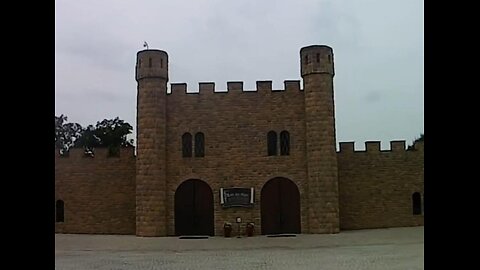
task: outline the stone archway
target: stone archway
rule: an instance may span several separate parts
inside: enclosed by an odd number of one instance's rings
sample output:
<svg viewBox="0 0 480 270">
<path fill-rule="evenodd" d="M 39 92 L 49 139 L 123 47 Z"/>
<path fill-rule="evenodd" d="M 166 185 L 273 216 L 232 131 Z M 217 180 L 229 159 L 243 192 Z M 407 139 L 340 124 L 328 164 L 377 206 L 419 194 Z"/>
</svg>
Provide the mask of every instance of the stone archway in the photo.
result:
<svg viewBox="0 0 480 270">
<path fill-rule="evenodd" d="M 300 206 L 300 196 L 299 191 L 295 183 L 287 178 L 278 177 L 270 180 L 264 185 L 261 191 L 261 222 L 262 234 L 301 233 Z"/>
<path fill-rule="evenodd" d="M 214 235 L 214 217 L 213 194 L 209 185 L 204 181 L 196 179 L 191 179 L 185 181 L 179 185 L 175 193 L 175 235 Z"/>
</svg>

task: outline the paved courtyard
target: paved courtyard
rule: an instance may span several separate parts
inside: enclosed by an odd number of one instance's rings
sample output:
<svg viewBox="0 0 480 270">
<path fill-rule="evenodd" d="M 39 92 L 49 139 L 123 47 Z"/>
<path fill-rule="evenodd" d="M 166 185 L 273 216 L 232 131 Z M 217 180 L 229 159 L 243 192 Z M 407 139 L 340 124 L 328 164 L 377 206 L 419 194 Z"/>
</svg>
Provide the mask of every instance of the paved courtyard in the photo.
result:
<svg viewBox="0 0 480 270">
<path fill-rule="evenodd" d="M 262 236 L 236 238 L 212 237 L 208 239 L 179 239 L 175 237 L 164 237 L 146 238 L 133 236 L 105 235 L 87 235 L 55 234 L 55 269 L 62 270 L 113 269 L 117 270 L 130 269 L 339 269 L 386 269 L 424 269 L 424 227 L 398 228 L 346 231 L 331 235 L 311 235 L 305 234 L 294 237 L 282 237 L 274 238 Z"/>
</svg>

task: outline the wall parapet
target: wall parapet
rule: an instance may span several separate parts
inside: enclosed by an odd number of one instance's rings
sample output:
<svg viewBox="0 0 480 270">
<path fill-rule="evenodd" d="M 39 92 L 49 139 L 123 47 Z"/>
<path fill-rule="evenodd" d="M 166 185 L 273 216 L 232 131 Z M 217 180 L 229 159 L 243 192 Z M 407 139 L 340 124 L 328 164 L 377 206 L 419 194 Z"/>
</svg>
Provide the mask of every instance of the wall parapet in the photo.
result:
<svg viewBox="0 0 480 270">
<path fill-rule="evenodd" d="M 303 92 L 300 86 L 300 80 L 284 80 L 284 89 L 273 89 L 271 80 L 263 80 L 259 81 L 256 81 L 256 89 L 244 89 L 244 81 L 228 81 L 227 84 L 226 90 L 216 90 L 216 86 L 215 82 L 198 82 L 198 91 L 189 91 L 187 83 L 179 82 L 181 83 L 170 83 L 170 87 L 171 91 L 168 95 L 177 95 L 181 93 L 189 95 L 190 94 L 218 93 L 221 94 L 232 92 L 254 93 L 257 92 L 291 92 L 295 91 L 299 92 Z"/>
<path fill-rule="evenodd" d="M 74 148 L 70 149 L 66 155 L 60 155 L 60 148 L 55 148 L 55 159 L 61 159 L 70 160 L 74 159 L 97 160 L 101 159 L 102 160 L 112 160 L 119 159 L 123 160 L 128 159 L 136 159 L 135 152 L 135 147 L 121 147 L 119 154 L 115 156 L 109 155 L 109 151 L 107 147 L 100 147 L 98 148 L 94 148 L 93 155 L 86 154 L 84 148 Z"/>
<path fill-rule="evenodd" d="M 234 90 L 238 90 L 242 91 L 244 90 L 243 87 L 243 81 L 231 81 L 227 82 L 227 90 L 229 91 Z"/>
<path fill-rule="evenodd" d="M 365 150 L 355 150 L 355 142 L 339 142 L 339 151 L 336 153 L 364 153 L 369 152 L 367 153 L 390 152 L 405 152 L 409 151 L 406 147 L 406 140 L 394 140 L 390 142 L 390 149 L 381 149 L 381 141 L 365 141 Z M 417 147 L 423 149 L 423 142 L 421 142 L 421 147 L 420 145 Z M 415 146 L 418 144 L 416 142 Z"/>
<path fill-rule="evenodd" d="M 172 83 L 170 84 L 171 88 L 171 92 L 172 94 L 175 93 L 182 91 L 186 94 L 190 94 L 191 93 L 187 93 L 187 84 L 185 83 Z"/>
<path fill-rule="evenodd" d="M 199 92 L 209 92 L 214 93 L 215 91 L 215 82 L 199 82 Z"/>
</svg>

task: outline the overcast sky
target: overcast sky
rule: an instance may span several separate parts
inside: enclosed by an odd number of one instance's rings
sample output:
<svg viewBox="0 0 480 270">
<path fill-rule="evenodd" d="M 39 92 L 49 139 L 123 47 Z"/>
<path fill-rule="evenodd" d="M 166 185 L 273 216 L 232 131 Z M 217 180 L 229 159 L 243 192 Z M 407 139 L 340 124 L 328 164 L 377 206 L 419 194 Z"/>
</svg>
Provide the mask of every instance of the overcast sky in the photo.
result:
<svg viewBox="0 0 480 270">
<path fill-rule="evenodd" d="M 67 115 L 69 122 L 76 122 L 84 126 L 117 116 L 136 127 L 136 101 L 135 60 L 137 51 L 142 50 L 144 41 L 153 49 L 165 50 L 169 55 L 170 82 L 186 82 L 190 90 L 197 91 L 199 81 L 214 81 L 218 90 L 226 90 L 226 81 L 244 81 L 244 89 L 255 89 L 256 80 L 272 80 L 274 89 L 283 89 L 283 81 L 287 79 L 300 79 L 299 52 L 301 47 L 316 44 L 324 44 L 332 47 L 335 55 L 335 76 L 334 81 L 337 141 L 356 141 L 356 149 L 364 149 L 364 142 L 370 140 L 382 140 L 382 149 L 389 149 L 389 140 L 404 139 L 409 143 L 424 132 L 424 96 L 423 1 L 413 0 L 262 0 L 190 0 L 56 0 L 55 44 L 55 113 Z"/>
</svg>

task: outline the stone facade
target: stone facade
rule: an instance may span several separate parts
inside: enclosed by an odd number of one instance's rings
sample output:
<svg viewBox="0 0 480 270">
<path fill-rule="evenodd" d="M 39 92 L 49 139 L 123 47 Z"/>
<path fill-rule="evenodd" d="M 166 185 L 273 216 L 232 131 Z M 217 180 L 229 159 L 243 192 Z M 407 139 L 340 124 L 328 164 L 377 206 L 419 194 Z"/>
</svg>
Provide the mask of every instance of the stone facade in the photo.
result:
<svg viewBox="0 0 480 270">
<path fill-rule="evenodd" d="M 68 157 L 61 157 L 57 148 L 55 154 L 55 201 L 60 200 L 64 202 L 64 222 L 55 222 L 55 231 L 61 233 L 78 233 L 127 234 L 135 234 L 135 163 L 134 148 L 122 148 L 119 157 L 108 157 L 108 149 L 96 149 L 94 157 L 86 156 L 82 149 L 71 149 Z"/>
<path fill-rule="evenodd" d="M 200 82 L 198 93 L 187 92 L 187 85 L 183 83 L 171 83 L 171 93 L 167 95 L 168 71 L 168 54 L 158 50 L 144 50 L 137 53 L 136 78 L 138 83 L 137 110 L 137 158 L 122 159 L 124 163 L 106 166 L 103 158 L 56 158 L 56 197 L 65 201 L 65 221 L 56 225 L 56 232 L 83 233 L 134 233 L 139 236 L 158 236 L 175 235 L 175 199 L 177 188 L 188 179 L 198 179 L 207 183 L 213 194 L 214 223 L 215 235 L 222 235 L 224 222 L 235 222 L 236 217 L 242 217 L 242 232 L 247 221 L 256 224 L 255 234 L 260 234 L 262 194 L 262 188 L 270 180 L 277 177 L 287 178 L 297 185 L 300 196 L 300 221 L 302 233 L 337 233 L 341 229 L 351 229 L 422 225 L 423 215 L 412 216 L 411 192 L 421 192 L 423 199 L 423 147 L 417 151 L 407 151 L 396 143 L 394 151 L 372 151 L 369 143 L 367 152 L 356 153 L 349 144 L 341 143 L 341 152 L 335 152 L 336 142 L 333 91 L 334 63 L 333 51 L 329 46 L 316 45 L 302 48 L 300 66 L 303 79 L 303 90 L 299 81 L 285 81 L 284 89 L 272 89 L 272 81 L 257 81 L 257 89 L 243 90 L 243 82 L 227 82 L 227 91 L 216 91 L 213 82 Z M 220 204 L 220 189 L 232 187 L 254 188 L 255 202 L 253 208 L 223 208 Z M 289 155 L 267 155 L 267 135 L 268 131 L 289 132 Z M 204 135 L 204 157 L 182 157 L 182 136 L 186 133 Z M 111 205 L 115 202 L 127 206 L 128 218 L 112 209 L 111 215 L 97 214 L 91 205 Z M 88 181 L 113 184 L 103 179 L 109 174 L 112 180 L 122 172 L 126 172 L 118 180 L 126 184 L 110 187 L 106 184 L 91 194 Z M 117 220 L 121 215 L 122 220 L 114 230 L 107 226 L 108 221 Z M 90 212 L 97 219 L 88 222 L 84 217 Z"/>
<path fill-rule="evenodd" d="M 354 151 L 354 142 L 340 143 L 340 150 L 338 154 L 340 201 L 340 229 L 358 229 L 423 225 L 424 219 L 423 212 L 419 215 L 412 215 L 412 193 L 420 192 L 423 206 L 424 184 L 424 142 L 415 143 L 415 150 L 405 151 L 405 141 L 392 141 L 390 150 L 380 150 L 380 142 L 366 142 L 366 151 Z"/>
</svg>

